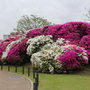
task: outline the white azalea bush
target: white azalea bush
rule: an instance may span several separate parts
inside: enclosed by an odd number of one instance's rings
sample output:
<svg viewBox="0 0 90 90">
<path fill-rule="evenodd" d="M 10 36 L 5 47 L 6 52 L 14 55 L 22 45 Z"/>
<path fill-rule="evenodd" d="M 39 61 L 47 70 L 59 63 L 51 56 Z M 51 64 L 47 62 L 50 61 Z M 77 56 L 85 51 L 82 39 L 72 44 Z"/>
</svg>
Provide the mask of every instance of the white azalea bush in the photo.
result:
<svg viewBox="0 0 90 90">
<path fill-rule="evenodd" d="M 41 72 L 46 73 L 53 73 L 58 72 L 58 74 L 61 70 L 61 63 L 60 62 L 55 60 L 54 57 L 55 59 L 55 54 L 53 50 L 44 50 L 43 52 L 43 50 L 39 52 L 33 54 L 31 58 L 31 61 L 35 69 L 36 69 Z"/>
<path fill-rule="evenodd" d="M 58 39 L 56 42 L 50 43 L 49 43 L 45 45 L 40 49 L 42 50 L 38 52 L 33 54 L 31 57 L 31 63 L 33 64 L 34 68 L 35 68 L 39 71 L 45 73 L 60 73 L 62 69 L 62 65 L 60 61 L 56 60 L 56 56 L 59 55 L 61 55 L 61 50 L 60 45 L 62 44 L 66 44 L 69 42 L 64 40 L 66 39 L 60 38 L 62 39 Z"/>
<path fill-rule="evenodd" d="M 28 45 L 27 50 L 27 54 L 30 56 L 34 53 L 38 52 L 43 46 L 49 43 L 53 43 L 52 36 L 50 35 L 46 35 L 48 36 L 40 35 L 42 36 L 38 36 L 34 38 L 30 38 L 27 42 L 27 47 Z"/>
</svg>

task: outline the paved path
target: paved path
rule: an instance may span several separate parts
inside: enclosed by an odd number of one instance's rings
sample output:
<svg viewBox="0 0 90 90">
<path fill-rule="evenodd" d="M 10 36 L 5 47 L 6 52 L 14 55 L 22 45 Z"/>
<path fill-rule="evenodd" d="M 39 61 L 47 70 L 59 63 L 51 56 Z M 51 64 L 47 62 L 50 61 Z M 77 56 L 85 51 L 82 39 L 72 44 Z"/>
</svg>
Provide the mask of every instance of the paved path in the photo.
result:
<svg viewBox="0 0 90 90">
<path fill-rule="evenodd" d="M 6 72 L 0 71 L 0 90 L 31 90 L 31 84 L 29 80 L 24 77 L 20 75 L 8 72 Z"/>
</svg>

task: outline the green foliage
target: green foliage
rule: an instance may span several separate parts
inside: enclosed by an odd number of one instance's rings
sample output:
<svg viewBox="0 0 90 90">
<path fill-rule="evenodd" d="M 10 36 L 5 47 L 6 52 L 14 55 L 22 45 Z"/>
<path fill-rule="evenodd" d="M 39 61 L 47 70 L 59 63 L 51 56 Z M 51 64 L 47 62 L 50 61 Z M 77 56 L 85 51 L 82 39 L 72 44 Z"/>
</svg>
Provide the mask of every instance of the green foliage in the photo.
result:
<svg viewBox="0 0 90 90">
<path fill-rule="evenodd" d="M 31 17 L 27 16 L 28 15 L 23 15 L 21 19 L 17 22 L 17 26 L 18 27 L 14 28 L 14 30 L 19 32 L 24 33 L 29 30 L 32 29 L 39 28 L 43 27 L 47 25 L 52 25 L 52 23 L 47 21 L 48 20 L 41 17 L 36 16 L 38 15 L 33 15 L 32 13 Z"/>
</svg>

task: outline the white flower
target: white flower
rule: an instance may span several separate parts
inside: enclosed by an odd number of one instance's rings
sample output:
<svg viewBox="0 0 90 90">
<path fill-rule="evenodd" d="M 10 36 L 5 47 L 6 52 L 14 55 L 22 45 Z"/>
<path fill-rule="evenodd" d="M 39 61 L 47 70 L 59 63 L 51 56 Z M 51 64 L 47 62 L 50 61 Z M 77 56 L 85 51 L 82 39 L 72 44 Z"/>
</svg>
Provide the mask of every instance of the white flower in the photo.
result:
<svg viewBox="0 0 90 90">
<path fill-rule="evenodd" d="M 54 72 L 54 67 L 51 65 L 49 65 L 49 72 L 52 73 Z"/>
<path fill-rule="evenodd" d="M 58 38 L 58 41 L 57 39 L 56 44 L 60 45 L 61 44 L 67 44 L 71 41 L 66 40 L 63 38 Z"/>
<path fill-rule="evenodd" d="M 88 62 L 88 57 L 87 57 L 83 55 L 82 58 L 87 60 Z"/>
<path fill-rule="evenodd" d="M 49 36 L 40 35 L 42 36 L 38 36 L 34 38 L 29 39 L 27 42 L 28 47 L 27 48 L 27 53 L 29 56 L 32 55 L 32 54 L 37 52 L 40 51 L 41 48 L 45 45 L 49 43 L 53 43 L 52 36 L 48 35 Z"/>
</svg>

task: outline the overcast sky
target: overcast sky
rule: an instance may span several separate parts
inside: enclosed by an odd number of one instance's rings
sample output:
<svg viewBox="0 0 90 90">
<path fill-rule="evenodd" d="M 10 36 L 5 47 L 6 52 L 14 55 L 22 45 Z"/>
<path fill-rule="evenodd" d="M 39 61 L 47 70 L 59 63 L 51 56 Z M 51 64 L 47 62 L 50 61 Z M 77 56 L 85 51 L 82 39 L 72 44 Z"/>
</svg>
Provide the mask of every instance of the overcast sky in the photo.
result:
<svg viewBox="0 0 90 90">
<path fill-rule="evenodd" d="M 85 8 L 89 9 L 90 7 L 90 0 L 0 0 L 0 39 L 3 39 L 3 35 L 8 34 L 13 31 L 13 28 L 15 28 L 17 24 L 17 21 L 24 15 L 28 15 L 28 16 L 32 14 L 35 14 L 39 16 L 40 17 L 44 17 L 44 19 L 46 19 L 51 22 L 57 24 L 63 24 L 67 22 L 74 21 L 84 21 L 85 17 L 86 18 L 83 14 L 87 14 L 87 10 Z"/>
</svg>

